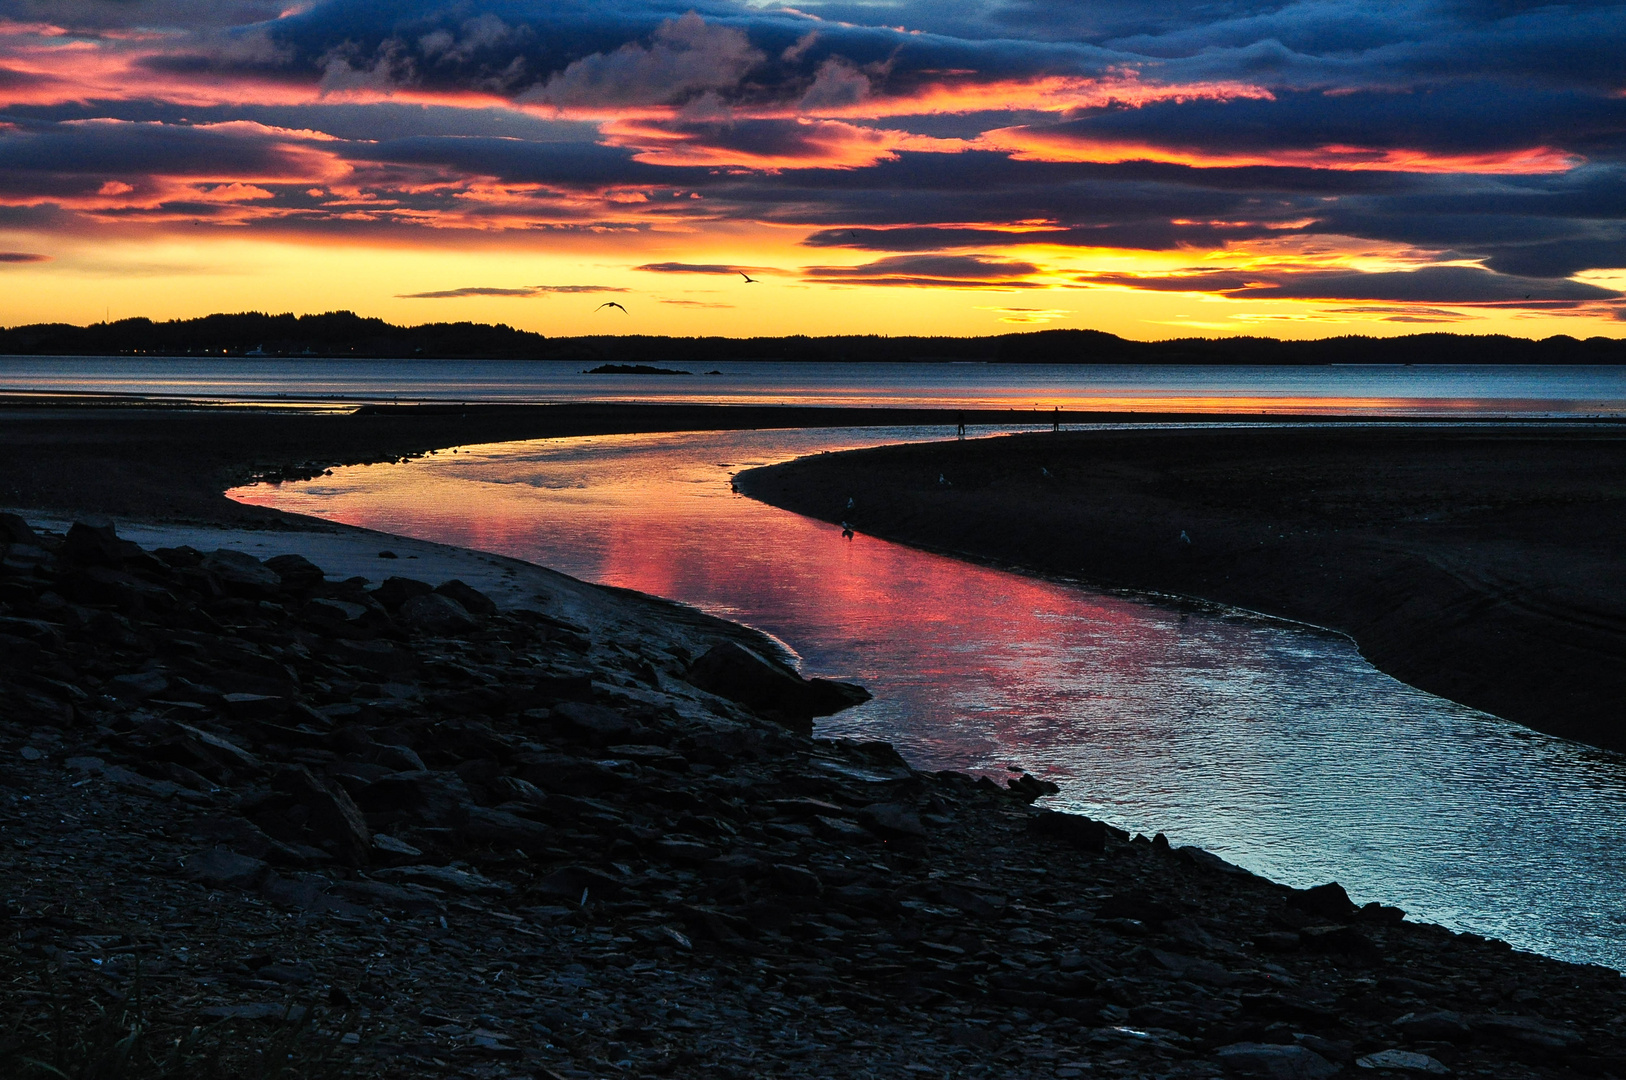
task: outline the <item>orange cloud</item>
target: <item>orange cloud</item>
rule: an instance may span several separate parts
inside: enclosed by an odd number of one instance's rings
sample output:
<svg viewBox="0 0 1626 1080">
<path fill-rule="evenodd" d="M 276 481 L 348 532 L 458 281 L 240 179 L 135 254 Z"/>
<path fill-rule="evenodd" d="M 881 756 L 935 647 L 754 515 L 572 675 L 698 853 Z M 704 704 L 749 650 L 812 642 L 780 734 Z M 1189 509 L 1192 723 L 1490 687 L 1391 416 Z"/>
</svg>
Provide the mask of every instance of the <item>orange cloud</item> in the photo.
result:
<svg viewBox="0 0 1626 1080">
<path fill-rule="evenodd" d="M 606 144 L 638 150 L 636 161 L 671 166 L 708 166 L 758 169 L 817 168 L 863 168 L 895 157 L 899 151 L 954 152 L 968 148 L 965 140 L 940 138 L 887 129 L 869 128 L 838 121 L 801 119 L 773 125 L 764 139 L 750 138 L 765 127 L 751 129 L 737 123 L 665 126 L 646 122 L 620 120 L 604 123 L 601 132 Z"/>
<path fill-rule="evenodd" d="M 1543 146 L 1507 151 L 1455 155 L 1400 148 L 1371 148 L 1331 144 L 1311 149 L 1282 148 L 1269 151 L 1229 153 L 1150 144 L 1093 140 L 1031 126 L 992 129 L 970 142 L 977 148 L 1007 153 L 1017 160 L 1053 162 L 1109 164 L 1143 161 L 1183 165 L 1200 168 L 1227 168 L 1249 166 L 1299 167 L 1356 171 L 1395 171 L 1444 174 L 1473 173 L 1513 175 L 1535 175 L 1566 172 L 1580 163 L 1575 154 Z"/>
</svg>

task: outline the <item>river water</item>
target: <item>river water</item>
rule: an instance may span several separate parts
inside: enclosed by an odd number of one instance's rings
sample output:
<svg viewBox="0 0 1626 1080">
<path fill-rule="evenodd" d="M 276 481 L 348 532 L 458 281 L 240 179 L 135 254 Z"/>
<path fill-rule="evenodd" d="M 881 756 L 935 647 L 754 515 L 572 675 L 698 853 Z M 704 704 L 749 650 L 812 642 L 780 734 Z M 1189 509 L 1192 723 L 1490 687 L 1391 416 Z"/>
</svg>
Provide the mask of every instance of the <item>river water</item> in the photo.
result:
<svg viewBox="0 0 1626 1080">
<path fill-rule="evenodd" d="M 430 401 L 531 402 L 567 401 L 997 408 L 1183 412 L 1579 416 L 1626 414 L 1626 366 L 1568 366 L 1346 365 L 1336 366 L 1053 365 L 961 363 L 795 363 L 764 361 L 670 366 L 693 373 L 668 376 L 594 375 L 581 370 L 586 364 L 551 361 L 279 359 L 275 358 L 25 357 L 0 357 L 0 391 L 50 394 L 72 392 L 272 403 Z"/>
<path fill-rule="evenodd" d="M 876 700 L 820 723 L 824 734 L 891 740 L 917 766 L 1001 772 L 1014 765 L 1061 783 L 1054 805 L 1207 848 L 1254 871 L 1299 887 L 1337 878 L 1356 900 L 1396 903 L 1418 918 L 1505 939 L 1523 949 L 1626 969 L 1626 757 L 1551 738 L 1408 687 L 1374 670 L 1342 636 L 1234 612 L 1200 612 L 960 562 L 867 537 L 844 541 L 838 529 L 732 494 L 728 479 L 743 468 L 823 451 L 944 436 L 944 430 L 890 428 L 613 436 L 485 445 L 398 464 L 342 468 L 314 481 L 240 489 L 232 497 L 367 527 L 515 556 L 584 578 L 681 600 L 772 633 L 797 651 L 808 673 L 862 681 Z"/>
</svg>

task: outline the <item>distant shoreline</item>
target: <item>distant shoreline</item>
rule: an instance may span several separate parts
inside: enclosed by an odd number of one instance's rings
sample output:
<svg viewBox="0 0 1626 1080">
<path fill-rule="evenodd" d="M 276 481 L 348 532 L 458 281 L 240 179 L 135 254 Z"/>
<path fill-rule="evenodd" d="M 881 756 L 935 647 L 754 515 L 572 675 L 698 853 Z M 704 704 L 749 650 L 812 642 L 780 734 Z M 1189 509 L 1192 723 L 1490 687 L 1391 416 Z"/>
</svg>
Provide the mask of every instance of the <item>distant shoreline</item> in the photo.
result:
<svg viewBox="0 0 1626 1080">
<path fill-rule="evenodd" d="M 1403 365 L 1626 364 L 1626 340 L 1596 336 L 1584 340 L 1562 335 L 1538 340 L 1499 335 L 1419 334 L 1382 338 L 1353 335 L 1301 341 L 1256 337 L 1197 338 L 1139 341 L 1096 330 L 1056 329 L 985 336 L 794 335 L 744 338 L 599 335 L 552 337 L 499 324 L 443 323 L 401 326 L 343 311 L 316 315 L 221 314 L 166 322 L 135 318 L 89 325 L 39 324 L 0 328 L 0 356 L 102 356 L 281 359 L 443 359 L 556 360 L 596 364 L 702 364 L 745 360 L 787 362 L 956 362 L 1070 364 L 1322 365 L 1364 363 Z"/>
</svg>

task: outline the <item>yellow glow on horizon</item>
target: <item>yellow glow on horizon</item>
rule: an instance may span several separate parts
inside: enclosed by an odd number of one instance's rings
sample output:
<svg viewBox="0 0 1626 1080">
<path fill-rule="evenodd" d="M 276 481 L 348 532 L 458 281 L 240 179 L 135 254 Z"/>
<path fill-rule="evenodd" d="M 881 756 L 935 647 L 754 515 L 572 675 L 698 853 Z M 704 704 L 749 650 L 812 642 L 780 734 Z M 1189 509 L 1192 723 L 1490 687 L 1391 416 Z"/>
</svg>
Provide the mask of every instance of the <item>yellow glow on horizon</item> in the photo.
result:
<svg viewBox="0 0 1626 1080">
<path fill-rule="evenodd" d="M 1240 298 L 1106 286 L 1077 288 L 1069 275 L 1083 271 L 1163 275 L 1184 267 L 1234 270 L 1280 262 L 1323 262 L 1327 268 L 1397 269 L 1399 253 L 1375 251 L 1266 256 L 1255 252 L 1139 252 L 1030 246 L 998 249 L 997 257 L 1040 263 L 1039 288 L 919 288 L 821 284 L 798 276 L 805 265 L 855 266 L 887 256 L 883 253 L 800 247 L 800 230 L 731 228 L 709 235 L 535 239 L 531 248 L 504 243 L 426 248 L 220 236 L 190 241 L 136 237 L 114 242 L 0 235 L 0 247 L 45 251 L 52 262 L 0 265 L 0 325 L 64 321 L 79 325 L 140 315 L 159 320 L 241 311 L 313 313 L 342 309 L 400 324 L 463 321 L 506 324 L 552 336 L 623 334 L 754 336 L 855 334 L 967 336 L 1072 327 L 1104 330 L 1130 339 L 1245 335 L 1310 338 L 1356 333 L 1389 336 L 1432 330 L 1539 337 L 1557 334 L 1626 336 L 1626 323 L 1575 313 L 1466 306 Z M 618 291 L 405 300 L 407 294 L 474 288 L 519 289 L 573 284 Z M 746 268 L 757 281 L 749 284 L 735 274 L 658 273 L 635 268 L 661 261 Z M 610 299 L 626 306 L 628 313 L 598 307 Z"/>
</svg>

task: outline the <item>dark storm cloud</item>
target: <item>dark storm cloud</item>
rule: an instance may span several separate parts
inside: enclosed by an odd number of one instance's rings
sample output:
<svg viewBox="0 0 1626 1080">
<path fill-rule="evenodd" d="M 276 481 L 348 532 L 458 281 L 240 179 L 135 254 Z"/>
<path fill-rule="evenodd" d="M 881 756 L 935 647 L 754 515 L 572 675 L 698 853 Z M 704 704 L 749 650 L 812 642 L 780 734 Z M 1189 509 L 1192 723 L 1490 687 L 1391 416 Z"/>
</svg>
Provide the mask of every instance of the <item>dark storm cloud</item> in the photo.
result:
<svg viewBox="0 0 1626 1080">
<path fill-rule="evenodd" d="M 531 297 L 538 294 L 530 288 L 474 287 L 462 287 L 453 289 L 396 295 L 397 299 L 447 299 L 477 297 Z"/>
<path fill-rule="evenodd" d="M 1229 154 L 1340 146 L 1355 148 L 1402 149 L 1461 155 L 1485 154 L 1543 147 L 1616 157 L 1626 146 L 1626 99 L 1594 96 L 1574 91 L 1524 90 L 1515 92 L 1495 84 L 1472 82 L 1404 91 L 1381 90 L 1347 93 L 1283 91 L 1270 100 L 1160 102 L 1133 109 L 1104 110 L 1040 129 L 1048 135 L 1085 141 L 1136 142 Z"/>
<path fill-rule="evenodd" d="M 895 256 L 856 266 L 811 266 L 803 269 L 803 274 L 810 279 L 829 283 L 919 287 L 975 288 L 1024 288 L 1036 286 L 1024 279 L 1038 270 L 1035 264 L 985 255 L 932 255 L 928 256 Z"/>
<path fill-rule="evenodd" d="M 49 77 L 39 75 L 34 73 L 15 70 L 4 66 L 0 66 L 0 92 L 12 91 L 50 81 Z"/>
<path fill-rule="evenodd" d="M 88 34 L 137 28 L 175 28 L 186 29 L 241 26 L 275 18 L 290 5 L 284 0 L 0 0 L 0 17 L 25 22 L 43 22 L 77 33 Z"/>
<path fill-rule="evenodd" d="M 42 174 L 62 176 L 115 177 L 158 175 L 301 175 L 279 140 L 264 132 L 185 126 L 91 121 L 82 123 L 22 124 L 0 129 L 0 182 Z"/>
<path fill-rule="evenodd" d="M 1201 291 L 1251 299 L 1300 299 L 1407 302 L 1468 305 L 1546 303 L 1567 304 L 1621 299 L 1621 292 L 1579 282 L 1520 277 L 1467 266 L 1434 266 L 1411 271 L 1375 272 L 1332 271 L 1272 272 L 1199 271 L 1160 277 L 1119 274 L 1093 274 L 1079 279 L 1082 285 L 1119 285 L 1155 291 Z"/>
<path fill-rule="evenodd" d="M 811 235 L 802 243 L 815 247 L 838 247 L 872 251 L 921 252 L 976 247 L 1041 244 L 1069 247 L 1112 248 L 1159 251 L 1185 247 L 1210 246 L 1268 236 L 1274 231 L 1267 225 L 1241 225 L 1173 224 L 1166 220 L 1151 219 L 1142 221 L 1118 220 L 1103 224 L 1062 229 L 1025 229 L 1018 231 L 968 228 L 910 227 L 887 229 L 825 229 Z"/>
<path fill-rule="evenodd" d="M 700 168 L 677 168 L 647 164 L 636 160 L 631 150 L 591 143 L 537 143 L 517 140 L 478 137 L 460 138 L 411 137 L 372 144 L 346 144 L 341 150 L 350 161 L 441 167 L 461 174 L 495 177 L 507 182 L 578 185 L 702 183 L 712 178 L 711 170 Z"/>
<path fill-rule="evenodd" d="M 759 200 L 769 205 L 760 212 L 776 221 L 818 225 L 843 223 L 876 225 L 1053 219 L 1064 225 L 1147 218 L 1235 218 L 1243 208 L 1265 220 L 1311 215 L 1345 199 L 1451 192 L 1453 186 L 1438 179 L 1391 172 L 1262 167 L 1204 168 L 1157 162 L 1090 163 L 1016 160 L 992 151 L 945 154 L 903 152 L 862 169 L 802 169 L 764 176 L 714 178 L 712 191 L 745 202 Z"/>
<path fill-rule="evenodd" d="M 329 0 L 285 17 L 271 0 L 0 0 L 0 18 L 50 22 L 144 68 L 125 100 L 31 93 L 54 78 L 0 55 L 0 90 L 13 102 L 0 117 L 0 198 L 42 205 L 0 208 L 0 221 L 57 221 L 110 185 L 129 187 L 132 205 L 98 208 L 103 218 L 188 217 L 240 227 L 316 231 L 410 230 L 487 212 L 505 228 L 593 227 L 610 213 L 593 199 L 629 187 L 642 219 L 719 218 L 807 228 L 809 246 L 897 253 L 861 268 L 811 267 L 814 279 L 922 284 L 1019 282 L 1030 264 L 967 253 L 1028 244 L 1168 251 L 1333 237 L 1418 249 L 1420 258 L 1479 260 L 1488 268 L 1432 267 L 1406 275 L 1299 276 L 1232 287 L 1251 297 L 1330 289 L 1345 297 L 1471 303 L 1599 300 L 1564 278 L 1585 270 L 1626 266 L 1625 3 L 1414 0 L 1378 5 L 1347 0 L 1099 0 L 1085 5 L 1016 0 L 814 1 L 803 14 L 726 0 Z M 977 99 L 968 90 L 1054 76 L 1101 78 L 1106 89 L 1088 103 Z M 207 190 L 160 191 L 173 179 L 272 185 L 262 204 L 287 214 L 249 221 Z M 475 189 L 489 181 L 560 202 L 542 224 Z M 1100 147 L 1151 147 L 1174 161 L 1066 161 Z M 350 202 L 309 191 L 326 161 L 361 193 Z M 907 99 L 939 83 L 944 97 L 910 118 Z M 943 152 L 921 152 L 899 134 L 944 140 Z M 409 89 L 428 105 L 380 99 Z M 495 94 L 532 111 L 491 105 Z"/>
<path fill-rule="evenodd" d="M 512 288 L 500 287 L 463 287 L 451 289 L 396 295 L 400 299 L 450 299 L 474 297 L 533 297 L 557 294 L 623 293 L 629 291 L 623 288 L 592 285 L 542 285 Z"/>
<path fill-rule="evenodd" d="M 749 108 L 770 105 L 827 108 L 853 104 L 873 96 L 908 96 L 924 84 L 997 82 L 1060 75 L 1121 79 L 1145 57 L 1075 41 L 1026 40 L 1007 33 L 971 39 L 896 27 L 816 21 L 802 14 L 743 3 L 668 3 L 656 0 L 583 3 L 566 0 L 409 0 L 330 0 L 299 13 L 256 25 L 196 34 L 181 44 L 156 50 L 141 61 L 153 72 L 190 78 L 253 78 L 339 91 L 411 88 L 426 92 L 499 94 L 530 103 L 568 107 L 604 107 L 702 102 Z M 916 12 L 904 6 L 905 23 Z"/>
<path fill-rule="evenodd" d="M 991 79 L 1051 73 L 1095 75 L 1125 64 L 1167 81 L 1245 80 L 1289 88 L 1387 86 L 1488 77 L 1610 92 L 1618 87 L 1620 44 L 1626 36 L 1626 16 L 1618 5 L 1585 4 L 1513 10 L 1503 5 L 1421 2 L 1375 5 L 1348 0 L 1290 4 L 975 4 L 815 5 L 808 10 L 840 21 L 814 22 L 800 15 L 740 3 L 572 2 L 565 0 L 407 0 L 330 0 L 302 13 L 218 35 L 190 52 L 167 52 L 153 61 L 162 71 L 252 71 L 298 79 L 367 79 L 394 84 L 542 93 L 556 76 L 552 100 L 635 93 L 643 100 L 680 100 L 713 89 L 731 96 L 795 99 L 811 87 L 820 67 L 835 56 L 857 68 L 881 63 L 892 89 L 906 89 L 925 72 L 967 68 Z M 195 26 L 181 12 L 207 13 L 210 5 L 166 4 L 69 4 L 72 10 L 148 9 L 148 25 Z M 238 23 L 267 5 L 238 4 L 208 18 L 216 26 Z M 671 32 L 693 10 L 705 28 Z M 265 50 L 246 47 L 254 35 L 262 35 Z M 723 82 L 707 86 L 706 66 Z M 11 5 L 38 11 L 49 4 Z"/>
<path fill-rule="evenodd" d="M 734 266 L 719 264 L 695 264 L 676 262 L 660 262 L 635 266 L 635 270 L 658 273 L 675 274 L 732 275 L 737 272 Z"/>
<path fill-rule="evenodd" d="M 594 143 L 598 126 L 590 122 L 548 118 L 510 109 L 491 107 L 426 106 L 385 101 L 363 104 L 325 101 L 292 105 L 242 103 L 203 105 L 144 98 L 122 100 L 67 101 L 43 105 L 14 105 L 4 111 L 11 119 L 41 123 L 98 119 L 191 126 L 248 121 L 272 127 L 319 132 L 341 140 L 368 142 L 403 138 L 484 137 L 520 140 L 538 144 L 567 142 Z"/>
<path fill-rule="evenodd" d="M 1613 228 L 1614 237 L 1540 242 L 1521 245 L 1487 245 L 1486 266 L 1500 272 L 1544 278 L 1567 277 L 1586 269 L 1626 267 L 1626 239 L 1619 228 Z"/>
</svg>

